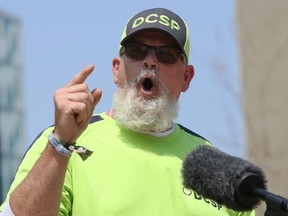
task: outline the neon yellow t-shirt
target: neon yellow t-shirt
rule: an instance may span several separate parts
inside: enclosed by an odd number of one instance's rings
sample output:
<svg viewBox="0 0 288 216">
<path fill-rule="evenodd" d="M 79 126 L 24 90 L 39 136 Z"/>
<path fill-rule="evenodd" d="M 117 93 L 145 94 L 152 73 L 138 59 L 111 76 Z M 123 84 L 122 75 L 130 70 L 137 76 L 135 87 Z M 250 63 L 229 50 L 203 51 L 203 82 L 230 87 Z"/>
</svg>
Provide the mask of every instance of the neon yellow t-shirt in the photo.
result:
<svg viewBox="0 0 288 216">
<path fill-rule="evenodd" d="M 163 137 L 157 137 L 129 130 L 120 126 L 112 119 L 103 113 L 93 116 L 90 124 L 77 141 L 77 145 L 83 146 L 94 152 L 88 159 L 83 161 L 79 155 L 73 153 L 68 166 L 62 194 L 59 215 L 86 216 L 179 216 L 194 216 L 225 216 L 230 215 L 247 216 L 254 215 L 254 212 L 235 212 L 220 205 L 213 200 L 205 199 L 194 191 L 183 188 L 182 183 L 181 171 L 182 163 L 188 153 L 198 145 L 209 144 L 204 138 L 178 125 L 172 133 Z M 23 180 L 47 144 L 49 133 L 54 129 L 50 127 L 41 134 L 28 151 L 16 174 L 15 179 L 10 189 L 9 194 Z M 2 210 L 4 203 L 0 209 Z"/>
</svg>

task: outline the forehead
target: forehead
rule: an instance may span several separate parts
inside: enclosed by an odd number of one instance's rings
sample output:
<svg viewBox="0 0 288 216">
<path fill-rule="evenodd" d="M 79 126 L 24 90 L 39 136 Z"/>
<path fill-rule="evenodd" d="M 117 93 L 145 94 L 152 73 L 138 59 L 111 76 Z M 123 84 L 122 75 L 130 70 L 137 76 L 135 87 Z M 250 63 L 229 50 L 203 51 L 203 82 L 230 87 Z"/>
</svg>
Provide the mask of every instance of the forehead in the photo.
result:
<svg viewBox="0 0 288 216">
<path fill-rule="evenodd" d="M 136 35 L 132 37 L 132 40 L 136 40 L 140 42 L 150 41 L 151 42 L 157 42 L 165 44 L 175 44 L 172 38 L 168 35 L 164 33 L 156 31 L 143 31 L 136 34 Z"/>
</svg>

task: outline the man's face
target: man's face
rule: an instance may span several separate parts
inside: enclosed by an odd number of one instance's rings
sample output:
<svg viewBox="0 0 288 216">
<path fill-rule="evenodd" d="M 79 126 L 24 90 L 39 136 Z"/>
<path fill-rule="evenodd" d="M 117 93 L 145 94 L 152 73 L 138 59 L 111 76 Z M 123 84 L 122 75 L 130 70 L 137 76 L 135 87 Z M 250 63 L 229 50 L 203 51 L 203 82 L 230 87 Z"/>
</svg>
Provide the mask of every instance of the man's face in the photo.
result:
<svg viewBox="0 0 288 216">
<path fill-rule="evenodd" d="M 188 89 L 191 80 L 195 72 L 190 68 L 193 66 L 186 66 L 183 61 L 183 60 L 180 56 L 175 63 L 171 64 L 160 63 L 156 56 L 154 51 L 150 50 L 147 56 L 142 60 L 137 60 L 129 58 L 125 53 L 121 56 L 121 61 L 119 69 L 117 75 L 115 82 L 118 86 L 119 89 L 126 85 L 137 76 L 142 69 L 153 69 L 156 71 L 156 75 L 161 81 L 167 89 L 169 94 L 174 100 L 178 100 L 180 94 Z M 148 31 L 139 33 L 128 41 L 138 42 L 146 45 L 153 46 L 176 46 L 172 39 L 167 35 L 163 33 L 152 31 Z M 153 78 L 147 76 L 147 79 L 142 79 L 137 87 L 139 95 L 141 95 L 147 98 L 159 96 L 159 90 L 157 87 L 157 83 L 154 82 Z"/>
<path fill-rule="evenodd" d="M 123 52 L 120 59 L 113 59 L 114 82 L 118 85 L 118 90 L 114 96 L 113 104 L 113 108 L 116 120 L 125 126 L 136 130 L 145 131 L 161 132 L 171 128 L 173 120 L 177 116 L 178 100 L 181 92 L 187 90 L 194 73 L 192 66 L 186 66 L 180 56 L 173 64 L 160 62 L 157 58 L 155 52 L 151 49 L 145 57 L 139 60 L 129 57 L 128 53 Z M 176 46 L 170 37 L 162 33 L 149 31 L 140 33 L 133 37 L 130 41 L 143 44 L 150 46 Z"/>
</svg>

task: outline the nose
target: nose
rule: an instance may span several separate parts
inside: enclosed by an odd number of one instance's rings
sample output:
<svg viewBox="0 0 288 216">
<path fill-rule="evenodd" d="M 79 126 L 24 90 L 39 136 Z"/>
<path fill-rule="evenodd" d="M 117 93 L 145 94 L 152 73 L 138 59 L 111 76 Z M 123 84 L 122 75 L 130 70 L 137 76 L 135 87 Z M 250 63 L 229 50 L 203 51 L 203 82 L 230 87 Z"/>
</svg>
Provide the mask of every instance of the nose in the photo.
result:
<svg viewBox="0 0 288 216">
<path fill-rule="evenodd" d="M 150 50 L 150 51 L 146 57 L 144 58 L 143 63 L 143 67 L 150 69 L 157 69 L 158 67 L 158 65 L 159 63 L 155 53 L 154 50 Z"/>
</svg>

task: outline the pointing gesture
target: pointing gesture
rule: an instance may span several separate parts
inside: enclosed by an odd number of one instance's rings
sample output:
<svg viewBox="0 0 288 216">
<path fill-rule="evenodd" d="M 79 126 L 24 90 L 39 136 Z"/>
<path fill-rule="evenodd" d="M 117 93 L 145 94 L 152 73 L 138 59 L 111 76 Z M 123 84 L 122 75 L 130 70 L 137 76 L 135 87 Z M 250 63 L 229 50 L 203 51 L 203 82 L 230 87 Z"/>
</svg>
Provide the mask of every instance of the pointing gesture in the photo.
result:
<svg viewBox="0 0 288 216">
<path fill-rule="evenodd" d="M 69 87 L 75 85 L 84 83 L 87 78 L 92 72 L 94 69 L 94 65 L 89 65 L 86 67 L 80 72 L 73 77 L 73 79 L 68 82 L 64 87 L 65 89 L 65 87 Z"/>
<path fill-rule="evenodd" d="M 56 90 L 54 94 L 55 114 L 55 126 L 54 135 L 58 138 L 67 142 L 70 143 L 74 142 L 81 134 L 86 128 L 90 120 L 96 105 L 97 105 L 102 95 L 102 91 L 99 89 L 95 89 L 90 92 L 89 88 L 84 82 L 94 69 L 94 65 L 89 65 L 76 75 L 62 88 Z"/>
</svg>

